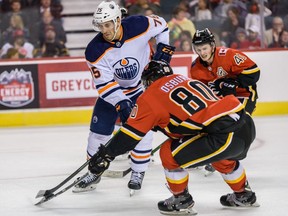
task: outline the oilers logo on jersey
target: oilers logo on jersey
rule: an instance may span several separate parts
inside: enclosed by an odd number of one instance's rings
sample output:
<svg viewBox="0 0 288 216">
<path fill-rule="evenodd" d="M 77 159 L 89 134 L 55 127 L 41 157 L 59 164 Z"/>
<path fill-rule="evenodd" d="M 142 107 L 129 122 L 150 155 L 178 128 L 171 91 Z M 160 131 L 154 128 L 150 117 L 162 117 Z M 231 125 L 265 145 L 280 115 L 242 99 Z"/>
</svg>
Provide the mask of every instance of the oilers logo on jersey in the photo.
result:
<svg viewBox="0 0 288 216">
<path fill-rule="evenodd" d="M 114 73 L 117 78 L 121 80 L 130 80 L 136 78 L 139 73 L 140 64 L 139 63 L 137 59 L 130 57 L 126 57 L 116 62 L 113 66 L 114 70 L 115 68 L 115 73 Z"/>
</svg>

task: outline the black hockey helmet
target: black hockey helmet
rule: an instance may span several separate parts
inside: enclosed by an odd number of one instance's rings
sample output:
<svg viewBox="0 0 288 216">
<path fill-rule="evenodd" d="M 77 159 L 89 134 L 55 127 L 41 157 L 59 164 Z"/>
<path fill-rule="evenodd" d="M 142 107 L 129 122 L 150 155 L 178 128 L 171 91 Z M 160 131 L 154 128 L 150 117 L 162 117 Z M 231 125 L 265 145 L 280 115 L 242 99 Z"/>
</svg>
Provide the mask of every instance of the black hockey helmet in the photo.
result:
<svg viewBox="0 0 288 216">
<path fill-rule="evenodd" d="M 173 74 L 173 71 L 169 64 L 167 62 L 161 61 L 152 60 L 149 64 L 146 65 L 142 74 L 141 79 L 144 86 L 146 88 L 151 85 L 154 81 L 159 79 L 159 78 Z"/>
<path fill-rule="evenodd" d="M 215 39 L 213 34 L 212 34 L 208 28 L 203 29 L 205 30 L 196 30 L 196 31 L 193 37 L 192 42 L 193 45 L 200 45 L 208 43 L 210 44 L 215 43 Z"/>
</svg>

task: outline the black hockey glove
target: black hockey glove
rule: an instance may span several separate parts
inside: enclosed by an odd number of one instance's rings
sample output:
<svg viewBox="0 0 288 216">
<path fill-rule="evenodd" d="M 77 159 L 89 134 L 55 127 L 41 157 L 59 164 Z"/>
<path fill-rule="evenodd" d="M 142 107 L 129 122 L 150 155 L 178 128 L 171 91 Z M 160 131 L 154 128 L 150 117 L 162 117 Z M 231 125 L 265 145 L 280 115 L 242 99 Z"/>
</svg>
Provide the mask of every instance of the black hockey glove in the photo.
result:
<svg viewBox="0 0 288 216">
<path fill-rule="evenodd" d="M 213 81 L 214 82 L 209 82 L 208 85 L 213 91 L 217 96 L 224 96 L 229 95 L 231 94 L 236 95 L 236 89 L 239 85 L 239 84 L 235 79 L 229 78 L 222 78 L 218 79 Z"/>
<path fill-rule="evenodd" d="M 133 105 L 131 101 L 126 99 L 127 100 L 123 100 L 119 102 L 115 105 L 116 109 L 119 114 L 120 119 L 123 124 L 128 120 L 126 119 L 128 119 L 133 107 Z"/>
<path fill-rule="evenodd" d="M 90 161 L 89 162 L 88 168 L 90 172 L 97 175 L 101 175 L 103 172 L 109 168 L 110 162 L 114 160 L 114 157 L 110 156 L 106 153 L 106 148 L 105 146 L 101 144 L 97 153 L 91 157 Z"/>
<path fill-rule="evenodd" d="M 174 55 L 175 48 L 174 46 L 166 45 L 168 44 L 158 43 L 157 46 L 155 54 L 153 57 L 153 60 L 162 61 L 166 61 L 164 62 L 170 63 L 173 53 Z"/>
</svg>

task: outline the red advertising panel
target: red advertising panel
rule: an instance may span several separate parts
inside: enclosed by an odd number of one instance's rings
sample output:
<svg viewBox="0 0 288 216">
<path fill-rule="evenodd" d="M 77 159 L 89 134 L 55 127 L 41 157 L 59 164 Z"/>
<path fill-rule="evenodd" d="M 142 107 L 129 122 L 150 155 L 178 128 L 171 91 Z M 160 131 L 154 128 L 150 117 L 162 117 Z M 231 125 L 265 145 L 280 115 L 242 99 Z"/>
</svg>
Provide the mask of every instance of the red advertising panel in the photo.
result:
<svg viewBox="0 0 288 216">
<path fill-rule="evenodd" d="M 48 63 L 39 65 L 39 74 L 40 106 L 41 108 L 50 107 L 60 107 L 83 106 L 87 106 L 94 105 L 96 99 L 98 94 L 93 83 L 91 75 L 85 62 L 83 61 L 81 62 L 68 62 Z"/>
<path fill-rule="evenodd" d="M 177 54 L 179 55 L 174 55 L 171 61 L 171 65 L 175 74 L 182 74 L 182 75 L 190 77 L 190 73 L 189 73 L 192 62 L 192 54 Z"/>
</svg>

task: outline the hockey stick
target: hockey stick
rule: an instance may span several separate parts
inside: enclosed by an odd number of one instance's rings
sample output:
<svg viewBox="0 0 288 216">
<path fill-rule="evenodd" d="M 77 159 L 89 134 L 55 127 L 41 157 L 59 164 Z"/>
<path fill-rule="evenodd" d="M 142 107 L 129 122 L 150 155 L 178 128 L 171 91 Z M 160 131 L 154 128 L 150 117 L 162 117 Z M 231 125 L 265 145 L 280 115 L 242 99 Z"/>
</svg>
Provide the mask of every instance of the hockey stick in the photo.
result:
<svg viewBox="0 0 288 216">
<path fill-rule="evenodd" d="M 112 170 L 106 170 L 103 174 L 102 176 L 106 177 L 115 178 L 121 178 L 125 177 L 128 173 L 130 173 L 132 169 L 131 168 L 130 166 L 128 169 L 120 171 Z M 151 155 L 152 157 L 161 147 L 168 139 L 165 140 L 165 141 L 160 144 L 155 148 L 152 150 Z"/>
<path fill-rule="evenodd" d="M 63 193 L 81 181 L 86 175 L 83 176 L 76 181 L 75 181 L 71 184 L 59 192 L 55 194 L 52 194 L 56 191 L 69 181 L 82 170 L 89 164 L 90 160 L 89 158 L 81 167 L 80 167 L 63 181 L 53 188 L 48 190 L 40 190 L 37 194 L 35 198 L 38 198 L 43 197 L 40 201 L 35 204 L 36 205 L 46 202 L 51 199 Z M 110 140 L 104 145 L 106 146 L 110 141 Z"/>
<path fill-rule="evenodd" d="M 69 176 L 64 180 L 56 186 L 54 188 L 47 190 L 40 190 L 37 194 L 35 198 L 45 197 L 41 200 L 41 201 L 35 204 L 36 205 L 40 204 L 49 200 L 56 196 L 56 195 L 52 193 L 54 192 L 64 185 L 88 165 L 89 161 L 88 159 L 85 163 Z M 61 191 L 57 193 L 58 195 L 62 193 L 66 191 L 66 190 L 75 185 L 80 181 L 77 181 L 77 183 L 73 182 L 73 184 L 69 185 L 65 191 L 65 187 L 62 191 L 64 191 L 62 192 Z M 82 177 L 81 180 L 83 179 Z"/>
<path fill-rule="evenodd" d="M 60 191 L 54 194 L 56 191 L 69 181 L 75 176 L 88 165 L 90 160 L 87 160 L 85 163 L 69 176 L 55 187 L 48 190 L 40 190 L 37 194 L 35 198 L 38 198 L 43 197 L 40 201 L 35 204 L 35 205 L 39 205 L 52 199 L 65 192 L 77 184 L 89 174 L 87 173 L 80 178 L 75 181 Z M 110 177 L 118 178 L 126 176 L 131 170 L 131 168 L 126 169 L 128 170 L 120 171 L 110 171 L 109 174 L 110 172 Z M 151 154 L 153 155 L 155 152 L 159 150 L 161 146 L 165 141 L 162 143 L 154 149 L 153 149 Z M 111 172 L 113 173 L 112 175 Z M 119 177 L 114 177 L 117 176 Z"/>
<path fill-rule="evenodd" d="M 75 181 L 66 187 L 64 188 L 60 191 L 54 194 L 54 193 L 49 190 L 43 191 L 42 192 L 42 193 L 44 192 L 47 194 L 45 195 L 44 193 L 43 198 L 41 200 L 34 205 L 39 205 L 50 200 L 63 193 L 66 192 L 66 191 L 74 186 L 84 179 L 88 174 L 87 172 L 86 174 L 81 177 L 82 178 L 77 179 L 77 181 Z M 42 197 L 41 195 L 39 196 L 38 195 L 41 191 L 39 191 L 37 195 L 36 197 L 37 199 L 37 196 L 40 197 Z"/>
</svg>

